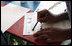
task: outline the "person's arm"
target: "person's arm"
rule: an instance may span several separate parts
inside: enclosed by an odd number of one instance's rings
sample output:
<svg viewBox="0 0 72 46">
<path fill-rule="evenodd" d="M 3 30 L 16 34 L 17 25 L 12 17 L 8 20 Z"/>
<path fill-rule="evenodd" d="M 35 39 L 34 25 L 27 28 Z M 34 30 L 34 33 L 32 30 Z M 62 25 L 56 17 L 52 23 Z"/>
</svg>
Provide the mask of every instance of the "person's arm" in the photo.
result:
<svg viewBox="0 0 72 46">
<path fill-rule="evenodd" d="M 38 14 L 37 19 L 38 22 L 43 22 L 54 23 L 67 19 L 68 19 L 68 13 L 67 12 L 56 15 L 53 14 L 48 11 L 48 10 L 45 9 L 37 13 Z"/>
</svg>

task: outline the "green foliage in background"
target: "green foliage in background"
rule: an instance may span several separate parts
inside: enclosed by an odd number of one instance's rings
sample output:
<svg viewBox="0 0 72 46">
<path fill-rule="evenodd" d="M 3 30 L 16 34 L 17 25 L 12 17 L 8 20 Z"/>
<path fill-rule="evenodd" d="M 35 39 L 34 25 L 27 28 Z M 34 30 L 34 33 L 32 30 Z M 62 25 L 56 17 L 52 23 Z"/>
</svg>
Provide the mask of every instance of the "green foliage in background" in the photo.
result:
<svg viewBox="0 0 72 46">
<path fill-rule="evenodd" d="M 22 39 L 9 33 L 7 32 L 4 33 L 4 34 L 8 42 L 8 45 L 35 45 Z"/>
</svg>

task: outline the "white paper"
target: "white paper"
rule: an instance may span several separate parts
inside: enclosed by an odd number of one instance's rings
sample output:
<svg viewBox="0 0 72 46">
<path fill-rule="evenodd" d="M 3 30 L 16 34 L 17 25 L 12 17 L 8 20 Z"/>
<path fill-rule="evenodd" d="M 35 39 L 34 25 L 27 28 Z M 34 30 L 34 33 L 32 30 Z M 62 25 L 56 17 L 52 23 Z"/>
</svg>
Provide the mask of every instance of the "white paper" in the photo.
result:
<svg viewBox="0 0 72 46">
<path fill-rule="evenodd" d="M 40 3 L 38 7 L 36 8 L 35 12 L 38 11 L 38 12 L 44 9 L 48 9 L 47 10 L 51 7 L 56 3 L 60 1 L 40 1 Z M 67 10 L 66 3 L 64 2 L 62 2 L 56 6 L 48 11 L 50 11 L 50 12 L 56 15 L 59 14 L 63 13 L 66 8 Z"/>
<path fill-rule="evenodd" d="M 22 17 L 23 17 L 25 13 L 29 11 L 30 9 L 25 8 L 18 5 L 15 5 L 10 3 L 4 7 L 1 7 L 1 29 L 3 33 L 9 28 L 17 21 Z"/>
<path fill-rule="evenodd" d="M 41 26 L 41 23 L 38 22 L 37 26 L 35 28 L 33 32 L 32 30 L 33 28 L 37 22 L 37 13 L 35 12 L 33 13 L 27 13 L 24 19 L 24 28 L 23 35 L 32 35 L 36 32 L 40 30 Z"/>
<path fill-rule="evenodd" d="M 35 11 L 37 11 L 37 10 L 40 11 L 44 9 L 48 9 L 56 3 L 59 1 L 40 1 L 40 3 L 36 10 Z"/>
</svg>

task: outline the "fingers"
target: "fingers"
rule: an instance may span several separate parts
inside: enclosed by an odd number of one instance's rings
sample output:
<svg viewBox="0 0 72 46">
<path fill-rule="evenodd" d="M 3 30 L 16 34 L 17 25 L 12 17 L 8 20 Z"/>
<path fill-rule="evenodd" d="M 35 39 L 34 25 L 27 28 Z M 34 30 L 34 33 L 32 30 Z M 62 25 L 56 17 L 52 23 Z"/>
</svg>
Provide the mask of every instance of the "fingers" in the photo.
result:
<svg viewBox="0 0 72 46">
<path fill-rule="evenodd" d="M 38 41 L 42 41 L 46 43 L 50 43 L 61 42 L 64 40 L 60 39 L 62 40 L 58 39 L 54 39 L 49 37 L 49 36 L 45 34 L 43 35 L 38 36 L 35 40 Z"/>
<path fill-rule="evenodd" d="M 41 31 L 36 32 L 33 36 L 37 37 L 43 34 L 44 29 L 39 30 Z"/>
<path fill-rule="evenodd" d="M 37 19 L 38 22 L 42 22 L 45 21 L 46 15 L 48 12 L 49 11 L 45 9 L 37 13 L 38 14 Z"/>
<path fill-rule="evenodd" d="M 48 35 L 44 34 L 39 36 L 34 40 L 40 41 L 41 39 L 43 41 L 47 39 L 48 37 Z"/>
<path fill-rule="evenodd" d="M 43 32 L 39 31 L 37 32 L 33 35 L 33 36 L 37 37 L 41 35 L 42 33 Z"/>
<path fill-rule="evenodd" d="M 63 39 L 56 39 L 58 38 L 52 39 L 54 38 L 48 37 L 50 36 L 45 34 L 43 35 L 38 36 L 35 40 L 38 41 L 42 41 L 46 43 L 52 43 L 61 42 L 65 40 Z"/>
<path fill-rule="evenodd" d="M 53 43 L 62 42 L 64 40 L 60 40 L 52 39 L 49 38 L 43 42 L 48 43 Z"/>
<path fill-rule="evenodd" d="M 52 32 L 52 28 L 45 28 L 47 29 L 42 29 L 34 34 L 33 36 L 37 37 L 43 34 L 47 34 L 51 32 Z"/>
<path fill-rule="evenodd" d="M 48 13 L 48 10 L 45 9 L 37 13 L 39 18 L 43 18 L 45 16 L 42 16 Z"/>
</svg>

